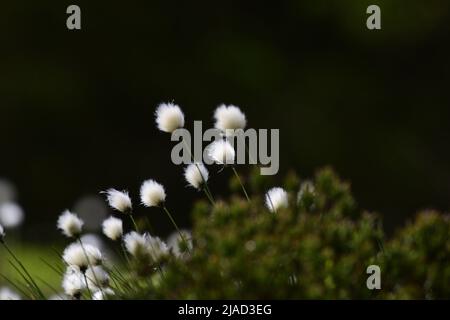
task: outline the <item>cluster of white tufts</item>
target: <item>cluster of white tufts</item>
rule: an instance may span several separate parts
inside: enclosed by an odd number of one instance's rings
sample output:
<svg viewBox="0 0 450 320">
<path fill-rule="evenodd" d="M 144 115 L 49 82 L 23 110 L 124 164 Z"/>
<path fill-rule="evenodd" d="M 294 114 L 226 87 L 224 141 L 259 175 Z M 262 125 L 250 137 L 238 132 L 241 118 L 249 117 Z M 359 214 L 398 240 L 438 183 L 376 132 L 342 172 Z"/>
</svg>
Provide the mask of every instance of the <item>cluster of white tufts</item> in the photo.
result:
<svg viewBox="0 0 450 320">
<path fill-rule="evenodd" d="M 129 215 L 136 229 L 125 234 L 122 219 L 111 216 L 102 222 L 102 230 L 104 235 L 113 241 L 122 241 L 125 256 L 128 260 L 128 254 L 141 263 L 148 263 L 148 266 L 157 266 L 162 273 L 160 262 L 170 254 L 182 260 L 188 258 L 193 248 L 192 236 L 189 231 L 180 231 L 173 218 L 165 206 L 166 198 L 166 192 L 163 185 L 152 179 L 148 179 L 143 182 L 140 188 L 140 199 L 143 206 L 148 207 L 160 207 L 166 212 L 177 231 L 167 238 L 167 243 L 159 238 L 146 232 L 141 233 L 137 230 L 138 226 L 134 223 L 132 201 L 127 191 L 122 191 L 112 188 L 105 190 L 107 204 L 114 210 Z M 63 260 L 67 267 L 63 277 L 62 286 L 67 297 L 73 299 L 81 299 L 88 291 L 92 300 L 102 300 L 110 298 L 116 294 L 110 286 L 110 280 L 115 278 L 106 271 L 103 263 L 104 257 L 98 246 L 83 240 L 86 235 L 81 237 L 83 222 L 75 213 L 66 210 L 58 217 L 57 226 L 64 235 L 77 241 L 67 246 L 62 255 Z M 207 154 L 215 163 L 223 166 L 234 164 L 236 155 L 233 147 L 229 141 L 229 135 L 238 129 L 244 129 L 247 124 L 246 116 L 237 106 L 221 104 L 214 112 L 215 128 L 223 133 L 222 138 L 208 145 Z M 171 133 L 179 128 L 183 128 L 185 123 L 184 115 L 180 107 L 173 103 L 161 103 L 155 111 L 157 127 L 162 131 Z M 202 162 L 195 162 L 184 168 L 184 177 L 190 186 L 196 189 L 204 191 L 213 204 L 215 204 L 207 184 L 210 177 L 208 170 Z M 277 187 L 269 190 L 265 196 L 265 203 L 270 212 L 275 212 L 288 206 L 288 195 L 286 191 Z M 0 241 L 4 236 L 4 229 L 0 224 Z M 249 202 L 250 200 L 243 185 L 241 184 Z M 11 206 L 8 210 L 13 211 Z M 248 245 L 249 250 L 253 247 Z M 237 176 L 236 170 L 232 168 Z"/>
<path fill-rule="evenodd" d="M 90 266 L 98 265 L 102 263 L 102 254 L 100 250 L 96 247 L 87 243 L 82 245 L 78 243 L 71 243 L 64 251 L 62 257 L 65 263 L 69 266 L 76 267 L 82 270 L 86 269 Z"/>
<path fill-rule="evenodd" d="M 124 236 L 124 240 L 125 246 L 128 252 L 133 256 L 137 258 L 149 258 L 154 261 L 158 261 L 162 257 L 169 253 L 169 249 L 165 242 L 158 237 L 154 237 L 147 233 L 144 234 L 140 234 L 134 231 L 132 231 Z"/>
<path fill-rule="evenodd" d="M 71 266 L 69 266 L 66 271 L 63 277 L 62 286 L 65 294 L 72 298 L 79 298 L 84 290 L 86 289 L 86 282 L 84 276 L 81 272 L 79 268 Z"/>
</svg>

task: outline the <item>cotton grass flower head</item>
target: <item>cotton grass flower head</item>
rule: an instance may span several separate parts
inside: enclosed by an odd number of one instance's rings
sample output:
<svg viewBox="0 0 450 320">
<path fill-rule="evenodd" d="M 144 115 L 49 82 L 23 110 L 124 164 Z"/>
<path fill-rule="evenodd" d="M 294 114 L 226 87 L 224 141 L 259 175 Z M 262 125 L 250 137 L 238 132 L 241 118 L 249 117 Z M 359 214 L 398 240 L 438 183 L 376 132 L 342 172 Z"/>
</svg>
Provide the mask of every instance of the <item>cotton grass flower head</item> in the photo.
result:
<svg viewBox="0 0 450 320">
<path fill-rule="evenodd" d="M 158 237 L 154 237 L 146 233 L 145 238 L 147 243 L 146 247 L 149 255 L 154 261 L 158 261 L 161 257 L 165 256 L 169 253 L 169 249 L 166 243 L 163 241 Z"/>
<path fill-rule="evenodd" d="M 144 181 L 141 187 L 140 192 L 141 200 L 142 204 L 148 207 L 160 206 L 165 201 L 166 197 L 165 189 L 162 185 L 155 181 L 151 179 Z"/>
<path fill-rule="evenodd" d="M 104 192 L 107 196 L 107 201 L 110 207 L 111 207 L 122 213 L 127 213 L 131 212 L 132 208 L 132 204 L 131 200 L 127 191 L 121 191 L 111 188 Z"/>
<path fill-rule="evenodd" d="M 92 300 L 104 300 L 109 298 L 115 295 L 115 292 L 110 288 L 104 288 L 101 290 L 99 290 L 93 293 Z"/>
<path fill-rule="evenodd" d="M 239 107 L 232 105 L 227 106 L 223 104 L 216 108 L 214 113 L 215 123 L 215 128 L 220 130 L 227 135 L 231 135 L 237 129 L 244 129 L 247 123 L 245 114 L 241 111 Z"/>
<path fill-rule="evenodd" d="M 63 258 L 64 262 L 70 266 L 74 266 L 79 268 L 82 270 L 86 270 L 89 266 L 93 266 L 98 265 L 102 263 L 102 255 L 99 249 L 89 244 L 83 244 L 83 246 L 77 243 L 73 243 L 66 248 L 63 253 Z"/>
<path fill-rule="evenodd" d="M 226 140 L 219 140 L 211 143 L 208 147 L 207 154 L 215 163 L 223 165 L 233 164 L 235 160 L 235 151 L 232 145 Z"/>
<path fill-rule="evenodd" d="M 70 238 L 71 237 L 77 237 L 81 234 L 83 223 L 83 222 L 77 215 L 73 213 L 68 210 L 65 210 L 59 217 L 57 223 L 57 227 L 61 230 L 64 235 Z"/>
<path fill-rule="evenodd" d="M 184 127 L 184 115 L 182 111 L 178 105 L 171 103 L 160 103 L 155 112 L 156 118 L 156 122 L 158 129 L 164 132 L 172 133 L 176 129 Z"/>
<path fill-rule="evenodd" d="M 287 208 L 288 206 L 288 197 L 287 192 L 283 189 L 279 187 L 277 187 L 270 189 L 266 194 L 265 198 L 265 202 L 267 207 L 271 212 L 275 212 L 279 210 L 281 208 Z"/>
<path fill-rule="evenodd" d="M 7 287 L 1 287 L 0 290 L 0 300 L 21 300 L 21 298 L 19 294 Z"/>
<path fill-rule="evenodd" d="M 186 167 L 184 173 L 185 178 L 189 185 L 195 188 L 200 190 L 204 185 L 208 181 L 209 173 L 206 167 L 201 163 L 194 163 L 196 164 L 191 164 Z"/>
<path fill-rule="evenodd" d="M 18 204 L 11 202 L 7 202 L 0 205 L 0 223 L 6 228 L 13 228 L 18 226 L 21 225 L 24 219 L 24 213 L 22 209 Z"/>
<path fill-rule="evenodd" d="M 88 287 L 93 290 L 98 290 L 96 289 L 107 287 L 109 284 L 110 278 L 107 272 L 100 266 L 93 266 L 88 268 L 85 273 L 88 284 Z"/>
<path fill-rule="evenodd" d="M 146 256 L 148 253 L 148 243 L 145 236 L 137 233 L 138 232 L 132 231 L 124 236 L 124 239 L 125 247 L 130 254 L 135 257 L 141 258 Z"/>
<path fill-rule="evenodd" d="M 73 298 L 79 298 L 86 287 L 86 282 L 83 275 L 78 268 L 70 267 L 66 270 L 63 278 L 62 285 L 65 294 Z"/>
<path fill-rule="evenodd" d="M 114 241 L 117 240 L 122 237 L 123 233 L 123 224 L 122 220 L 114 217 L 109 217 L 109 218 L 103 221 L 102 226 L 103 233 L 109 238 Z"/>
<path fill-rule="evenodd" d="M 182 233 L 184 240 L 188 243 L 183 243 L 183 240 L 178 232 L 173 232 L 167 239 L 167 243 L 169 248 L 175 256 L 176 257 L 180 258 L 184 257 L 186 253 L 187 253 L 193 249 L 192 235 L 190 231 L 188 230 L 181 230 L 181 235 Z"/>
</svg>

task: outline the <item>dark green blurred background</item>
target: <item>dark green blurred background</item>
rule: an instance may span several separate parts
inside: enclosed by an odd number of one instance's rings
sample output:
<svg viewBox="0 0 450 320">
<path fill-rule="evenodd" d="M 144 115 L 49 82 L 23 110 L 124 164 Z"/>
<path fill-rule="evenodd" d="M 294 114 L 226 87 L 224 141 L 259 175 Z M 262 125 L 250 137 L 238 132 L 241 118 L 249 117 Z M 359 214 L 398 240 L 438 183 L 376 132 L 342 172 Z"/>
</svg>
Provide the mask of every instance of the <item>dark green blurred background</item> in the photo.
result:
<svg viewBox="0 0 450 320">
<path fill-rule="evenodd" d="M 154 177 L 167 187 L 169 205 L 181 224 L 187 226 L 192 199 L 202 196 L 185 188 L 181 168 L 170 164 L 171 137 L 155 130 L 153 111 L 159 102 L 173 100 L 183 108 L 190 127 L 194 119 L 212 125 L 212 112 L 220 102 L 239 105 L 246 112 L 251 128 L 281 128 L 281 171 L 274 184 L 279 183 L 283 173 L 294 167 L 301 176 L 310 176 L 316 168 L 329 164 L 350 181 L 360 206 L 383 213 L 387 229 L 392 230 L 418 209 L 432 207 L 448 211 L 450 190 L 450 87 L 450 4 L 447 0 L 389 1 L 186 1 L 36 1 L 14 0 L 0 5 L 0 49 L 0 175 L 16 184 L 20 202 L 28 213 L 23 233 L 31 239 L 45 239 L 57 236 L 54 226 L 57 215 L 85 195 L 95 194 L 109 187 L 128 188 L 137 205 L 139 184 L 145 179 Z M 366 7 L 371 4 L 381 5 L 383 30 L 369 31 L 366 27 Z M 77 3 L 82 9 L 82 31 L 66 30 L 66 7 Z M 171 229 L 170 224 L 159 211 L 138 209 L 139 214 L 147 214 L 162 235 Z M 225 177 L 212 182 L 213 193 L 228 194 Z"/>
</svg>

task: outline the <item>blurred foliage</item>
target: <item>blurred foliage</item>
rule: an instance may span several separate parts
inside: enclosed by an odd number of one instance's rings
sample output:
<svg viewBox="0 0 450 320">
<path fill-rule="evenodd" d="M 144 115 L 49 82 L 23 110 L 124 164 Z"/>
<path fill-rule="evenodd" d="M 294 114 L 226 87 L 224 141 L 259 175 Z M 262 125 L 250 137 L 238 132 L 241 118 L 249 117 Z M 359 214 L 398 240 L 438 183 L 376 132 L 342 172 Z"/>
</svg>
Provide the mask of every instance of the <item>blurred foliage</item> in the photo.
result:
<svg viewBox="0 0 450 320">
<path fill-rule="evenodd" d="M 302 181 L 292 172 L 285 180 L 285 188 L 297 192 L 291 193 L 290 208 L 273 214 L 266 209 L 261 196 L 253 196 L 250 204 L 235 194 L 228 200 L 219 202 L 212 208 L 204 201 L 197 202 L 194 212 L 193 234 L 194 248 L 192 255 L 186 254 L 185 259 L 170 259 L 163 262 L 164 272 L 163 281 L 152 281 L 136 290 L 123 294 L 122 298 L 224 299 L 342 299 L 399 298 L 406 299 L 450 298 L 450 222 L 449 217 L 433 212 L 426 212 L 418 215 L 415 221 L 396 233 L 389 241 L 385 238 L 378 214 L 358 210 L 348 184 L 342 181 L 327 167 L 317 173 L 313 181 Z M 367 277 L 366 268 L 371 264 L 380 265 L 382 290 L 369 290 L 366 285 Z M 251 176 L 252 188 L 259 188 L 258 177 Z M 159 274 L 155 273 L 152 280 L 161 279 Z"/>
</svg>

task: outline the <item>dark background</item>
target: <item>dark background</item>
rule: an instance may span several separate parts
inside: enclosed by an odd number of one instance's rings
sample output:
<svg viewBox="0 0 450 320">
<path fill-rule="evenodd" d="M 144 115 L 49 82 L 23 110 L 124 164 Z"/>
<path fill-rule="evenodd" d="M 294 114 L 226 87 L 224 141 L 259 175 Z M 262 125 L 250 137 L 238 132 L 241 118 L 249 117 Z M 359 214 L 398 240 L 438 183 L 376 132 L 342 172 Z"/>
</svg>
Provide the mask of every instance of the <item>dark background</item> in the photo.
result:
<svg viewBox="0 0 450 320">
<path fill-rule="evenodd" d="M 448 211 L 450 190 L 450 92 L 449 2 L 445 0 L 391 1 L 178 1 L 37 1 L 14 0 L 0 4 L 0 176 L 15 183 L 27 215 L 25 230 L 28 237 L 41 239 L 58 235 L 53 226 L 59 213 L 83 195 L 95 194 L 109 187 L 129 189 L 137 207 L 139 185 L 145 178 L 155 178 L 166 186 L 169 204 L 181 225 L 188 225 L 191 200 L 202 195 L 186 189 L 181 168 L 170 163 L 171 137 L 155 129 L 153 112 L 158 102 L 174 100 L 184 109 L 189 127 L 195 119 L 212 125 L 212 111 L 222 102 L 239 105 L 247 115 L 251 128 L 280 128 L 281 142 L 281 169 L 273 184 L 278 183 L 284 173 L 293 168 L 305 178 L 324 165 L 332 165 L 342 177 L 350 181 L 359 204 L 365 208 L 382 212 L 388 231 L 397 227 L 418 210 L 431 207 Z M 381 5 L 383 30 L 369 31 L 366 27 L 366 7 L 371 4 Z M 82 31 L 66 30 L 66 7 L 71 4 L 80 5 L 82 12 Z M 149 215 L 162 235 L 172 227 L 159 211 L 139 208 L 138 213 Z M 227 195 L 225 180 L 212 181 L 212 190 Z"/>
</svg>

